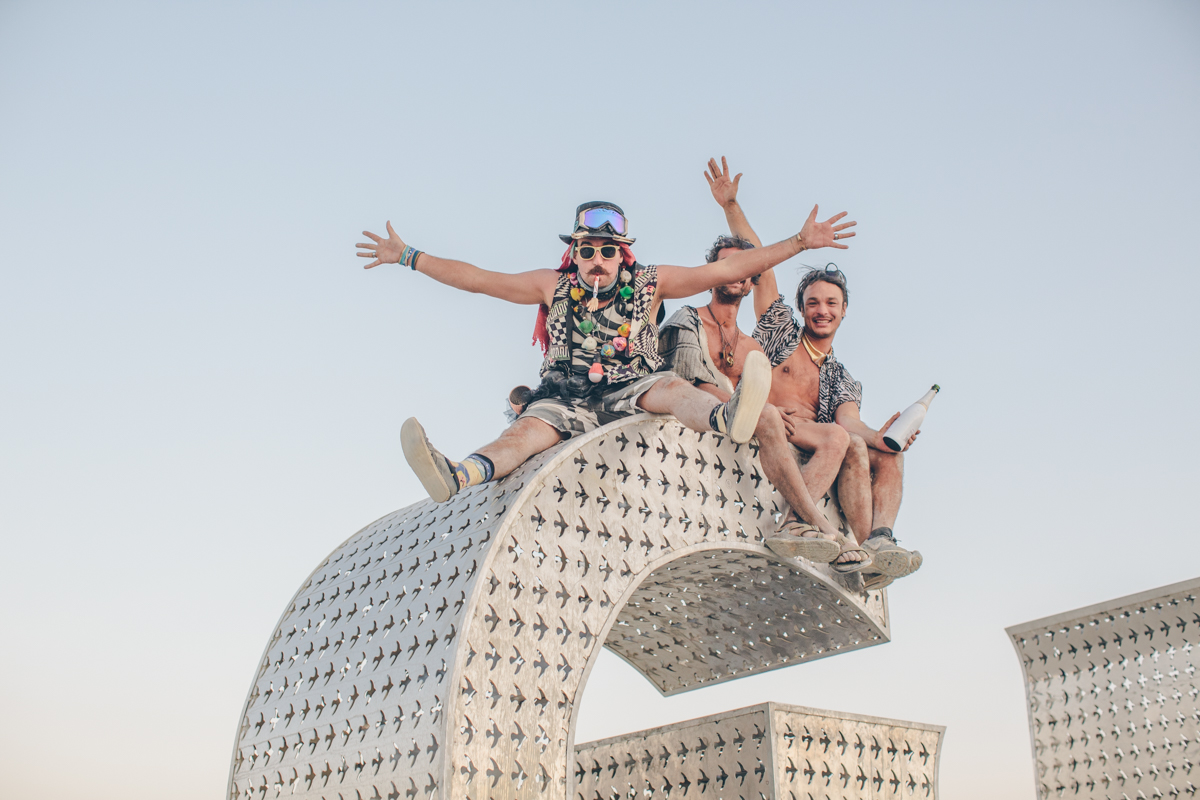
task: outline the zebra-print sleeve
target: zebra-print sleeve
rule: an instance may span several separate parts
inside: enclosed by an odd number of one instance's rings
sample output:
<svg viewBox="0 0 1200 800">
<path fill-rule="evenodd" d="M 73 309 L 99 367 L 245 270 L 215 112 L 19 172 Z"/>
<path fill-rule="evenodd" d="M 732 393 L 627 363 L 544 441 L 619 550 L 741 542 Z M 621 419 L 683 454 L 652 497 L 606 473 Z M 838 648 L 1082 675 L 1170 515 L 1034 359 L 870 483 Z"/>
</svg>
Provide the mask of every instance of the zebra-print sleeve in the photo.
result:
<svg viewBox="0 0 1200 800">
<path fill-rule="evenodd" d="M 835 414 L 838 407 L 844 403 L 853 402 L 861 411 L 862 399 L 862 384 L 854 379 L 843 366 L 841 372 L 841 379 L 838 386 L 833 406 L 833 410 Z"/>
<path fill-rule="evenodd" d="M 799 344 L 800 327 L 796 322 L 791 307 L 780 297 L 775 300 L 758 320 L 752 335 L 753 339 L 760 345 L 774 367 L 782 363 L 795 351 Z"/>
</svg>

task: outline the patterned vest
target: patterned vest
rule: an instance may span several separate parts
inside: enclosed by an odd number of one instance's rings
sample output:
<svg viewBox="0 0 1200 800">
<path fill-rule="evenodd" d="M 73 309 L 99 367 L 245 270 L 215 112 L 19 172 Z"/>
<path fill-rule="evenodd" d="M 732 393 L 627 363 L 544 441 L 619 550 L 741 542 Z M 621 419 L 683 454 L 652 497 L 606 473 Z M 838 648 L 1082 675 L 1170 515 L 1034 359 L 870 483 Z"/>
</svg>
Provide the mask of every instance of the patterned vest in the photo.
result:
<svg viewBox="0 0 1200 800">
<path fill-rule="evenodd" d="M 629 344 L 627 348 L 628 362 L 605 366 L 605 374 L 609 384 L 623 383 L 656 371 L 662 364 L 658 351 L 658 329 L 651 315 L 657 284 L 657 271 L 654 265 L 645 266 L 635 262 L 630 269 L 634 274 L 632 285 L 634 292 L 628 303 L 631 309 Z M 569 278 L 575 270 L 568 270 L 560 273 L 547 319 L 549 346 L 541 372 L 543 376 L 554 369 L 569 369 L 571 360 L 571 346 L 574 321 L 570 291 L 573 287 Z"/>
</svg>

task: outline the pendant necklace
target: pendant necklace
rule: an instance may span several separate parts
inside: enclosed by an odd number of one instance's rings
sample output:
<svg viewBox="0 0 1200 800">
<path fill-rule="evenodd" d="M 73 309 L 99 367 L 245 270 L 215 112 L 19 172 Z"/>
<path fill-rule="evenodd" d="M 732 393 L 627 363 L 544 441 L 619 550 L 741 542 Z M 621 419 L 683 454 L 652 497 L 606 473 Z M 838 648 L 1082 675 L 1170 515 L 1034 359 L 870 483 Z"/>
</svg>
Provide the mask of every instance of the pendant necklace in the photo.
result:
<svg viewBox="0 0 1200 800">
<path fill-rule="evenodd" d="M 725 339 L 723 326 L 716 320 L 711 308 L 711 303 L 706 307 L 713 321 L 717 326 L 721 344 L 721 355 L 727 366 L 732 367 L 735 361 L 736 350 L 738 343 L 738 337 L 736 331 L 734 335 L 734 341 L 732 347 L 728 345 Z"/>
</svg>

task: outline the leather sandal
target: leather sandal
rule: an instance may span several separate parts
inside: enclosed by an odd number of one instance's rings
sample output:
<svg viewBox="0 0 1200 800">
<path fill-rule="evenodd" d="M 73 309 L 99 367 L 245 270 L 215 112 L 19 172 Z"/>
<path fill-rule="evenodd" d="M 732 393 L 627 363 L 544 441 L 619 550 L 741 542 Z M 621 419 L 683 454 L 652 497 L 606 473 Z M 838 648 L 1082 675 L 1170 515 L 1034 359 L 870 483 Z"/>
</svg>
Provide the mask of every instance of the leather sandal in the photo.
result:
<svg viewBox="0 0 1200 800">
<path fill-rule="evenodd" d="M 843 550 L 836 541 L 826 539 L 814 525 L 793 520 L 781 526 L 780 530 L 765 540 L 766 546 L 778 555 L 788 559 L 803 558 L 815 563 L 828 563 L 834 561 Z"/>
</svg>

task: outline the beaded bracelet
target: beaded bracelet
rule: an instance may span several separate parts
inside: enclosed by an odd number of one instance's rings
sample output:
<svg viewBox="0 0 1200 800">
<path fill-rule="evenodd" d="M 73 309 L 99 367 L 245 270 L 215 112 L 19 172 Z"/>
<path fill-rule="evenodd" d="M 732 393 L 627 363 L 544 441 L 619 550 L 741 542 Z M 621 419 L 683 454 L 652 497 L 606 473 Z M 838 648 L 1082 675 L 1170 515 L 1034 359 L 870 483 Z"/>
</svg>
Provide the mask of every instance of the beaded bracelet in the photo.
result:
<svg viewBox="0 0 1200 800">
<path fill-rule="evenodd" d="M 416 258 L 424 251 L 420 251 L 413 247 L 406 245 L 400 257 L 399 261 L 400 265 L 410 267 L 414 272 L 416 269 Z"/>
</svg>

